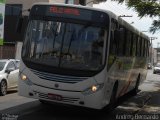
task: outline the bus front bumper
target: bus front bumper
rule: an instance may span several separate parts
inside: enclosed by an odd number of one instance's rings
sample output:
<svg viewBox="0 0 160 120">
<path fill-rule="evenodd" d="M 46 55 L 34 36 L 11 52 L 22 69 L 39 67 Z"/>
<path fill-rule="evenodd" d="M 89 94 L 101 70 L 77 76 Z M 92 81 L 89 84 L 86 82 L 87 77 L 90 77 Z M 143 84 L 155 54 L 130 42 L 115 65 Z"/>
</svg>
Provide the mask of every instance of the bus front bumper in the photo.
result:
<svg viewBox="0 0 160 120">
<path fill-rule="evenodd" d="M 55 103 L 60 103 L 72 105 L 85 107 L 95 109 L 101 109 L 105 106 L 103 100 L 103 94 L 102 90 L 100 90 L 94 93 L 86 95 L 79 91 L 72 91 L 62 90 L 58 90 L 47 88 L 41 86 L 35 85 L 30 86 L 23 84 L 22 86 L 22 83 L 20 87 L 19 85 L 19 95 L 32 98 L 38 99 Z M 26 90 L 22 92 L 21 89 Z"/>
</svg>

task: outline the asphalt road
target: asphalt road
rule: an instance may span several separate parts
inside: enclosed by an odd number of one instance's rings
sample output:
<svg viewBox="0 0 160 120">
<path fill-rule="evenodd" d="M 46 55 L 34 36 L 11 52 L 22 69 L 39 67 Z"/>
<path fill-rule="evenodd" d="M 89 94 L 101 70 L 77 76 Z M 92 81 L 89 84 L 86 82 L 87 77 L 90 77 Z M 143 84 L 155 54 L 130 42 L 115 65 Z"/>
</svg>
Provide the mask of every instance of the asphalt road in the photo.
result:
<svg viewBox="0 0 160 120">
<path fill-rule="evenodd" d="M 122 100 L 126 100 L 126 101 L 122 103 L 120 101 L 120 104 L 115 110 L 111 112 L 107 112 L 106 110 L 102 111 L 93 111 L 86 109 L 78 107 L 69 106 L 51 105 L 44 105 L 39 102 L 39 101 L 32 99 L 26 98 L 19 96 L 18 96 L 16 91 L 10 92 L 8 95 L 4 96 L 0 96 L 0 120 L 7 120 L 7 118 L 12 118 L 9 120 L 62 120 L 86 120 L 90 119 L 95 120 L 111 120 L 120 119 L 120 115 L 128 114 L 129 115 L 133 116 L 139 114 L 139 115 L 144 114 L 153 114 L 157 115 L 160 114 L 160 75 L 158 75 L 152 74 L 152 70 L 148 71 L 147 79 L 140 87 L 140 91 L 137 96 L 132 97 L 128 96 L 122 99 Z M 160 119 L 160 115 L 155 117 L 159 120 Z"/>
</svg>

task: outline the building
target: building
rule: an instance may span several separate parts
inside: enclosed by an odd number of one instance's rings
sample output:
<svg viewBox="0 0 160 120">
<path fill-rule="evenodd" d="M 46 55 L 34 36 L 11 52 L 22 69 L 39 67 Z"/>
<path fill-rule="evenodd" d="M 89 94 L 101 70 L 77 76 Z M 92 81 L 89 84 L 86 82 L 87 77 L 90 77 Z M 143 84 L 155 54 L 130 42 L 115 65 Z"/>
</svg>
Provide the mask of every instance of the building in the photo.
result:
<svg viewBox="0 0 160 120">
<path fill-rule="evenodd" d="M 157 52 L 157 63 L 160 63 L 160 48 L 156 48 Z"/>
<path fill-rule="evenodd" d="M 153 51 L 153 65 L 158 64 L 156 63 L 160 63 L 160 48 L 158 47 L 159 48 L 154 48 Z"/>
<path fill-rule="evenodd" d="M 22 42 L 25 31 L 26 26 L 27 24 L 28 14 L 27 9 L 31 8 L 32 4 L 36 3 L 37 2 L 41 2 L 58 3 L 64 3 L 68 1 L 69 4 L 80 4 L 92 6 L 93 4 L 92 0 L 6 0 L 5 11 L 5 16 L 4 33 L 4 45 L 2 46 L 0 46 L 0 59 L 4 59 L 15 58 L 15 56 L 20 56 L 18 55 L 16 55 L 18 49 L 19 52 L 18 53 L 20 54 L 20 50 L 22 49 L 16 48 L 20 46 L 20 44 L 17 45 L 17 42 Z M 21 11 L 24 18 L 24 23 L 22 27 L 21 33 L 17 33 L 16 31 L 17 23 L 18 20 L 20 15 L 21 15 Z"/>
<path fill-rule="evenodd" d="M 154 66 L 157 62 L 157 49 L 153 48 L 153 64 Z"/>
</svg>

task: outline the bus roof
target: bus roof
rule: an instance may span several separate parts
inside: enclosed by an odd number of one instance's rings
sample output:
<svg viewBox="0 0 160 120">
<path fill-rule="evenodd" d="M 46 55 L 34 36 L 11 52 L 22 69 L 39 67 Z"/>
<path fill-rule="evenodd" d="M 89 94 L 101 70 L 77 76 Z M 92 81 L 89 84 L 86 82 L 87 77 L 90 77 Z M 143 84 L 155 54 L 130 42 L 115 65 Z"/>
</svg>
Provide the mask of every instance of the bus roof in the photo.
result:
<svg viewBox="0 0 160 120">
<path fill-rule="evenodd" d="M 84 9 L 93 10 L 101 12 L 107 13 L 110 18 L 110 20 L 113 19 L 117 20 L 120 25 L 124 26 L 128 29 L 144 38 L 149 40 L 149 37 L 145 34 L 140 31 L 130 24 L 124 20 L 123 19 L 112 12 L 108 10 L 98 9 L 100 8 L 95 8 L 87 6 L 77 5 L 70 4 L 56 3 L 41 2 L 36 2 L 38 3 L 34 3 L 32 6 L 32 7 L 36 5 L 54 5 L 59 6 L 74 7 Z"/>
</svg>

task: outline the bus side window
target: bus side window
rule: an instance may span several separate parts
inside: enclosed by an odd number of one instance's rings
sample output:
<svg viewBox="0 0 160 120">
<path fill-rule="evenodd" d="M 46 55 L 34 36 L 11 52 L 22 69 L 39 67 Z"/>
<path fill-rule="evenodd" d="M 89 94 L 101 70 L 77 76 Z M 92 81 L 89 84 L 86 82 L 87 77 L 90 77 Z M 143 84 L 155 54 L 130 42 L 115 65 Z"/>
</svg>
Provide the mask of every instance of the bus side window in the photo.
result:
<svg viewBox="0 0 160 120">
<path fill-rule="evenodd" d="M 142 37 L 141 42 L 141 55 L 143 58 L 144 54 L 144 39 Z"/>
<path fill-rule="evenodd" d="M 114 32 L 112 30 L 111 32 L 110 45 L 110 54 L 115 55 L 117 54 L 117 47 L 116 42 L 114 38 Z"/>
<path fill-rule="evenodd" d="M 132 36 L 130 31 L 127 30 L 126 33 L 126 40 L 125 44 L 126 42 L 125 47 L 126 49 L 125 50 L 126 56 L 130 56 L 131 50 L 131 40 Z"/>
<path fill-rule="evenodd" d="M 114 20 L 112 20 L 111 28 L 110 37 L 110 54 L 115 55 L 117 54 L 117 48 L 118 50 L 117 46 L 118 48 L 117 42 L 115 38 L 115 31 L 117 27 L 117 26 Z"/>
<path fill-rule="evenodd" d="M 145 38 L 144 41 L 144 52 L 145 50 L 144 56 L 147 57 L 147 42 Z"/>
<path fill-rule="evenodd" d="M 118 52 L 118 43 L 115 38 L 115 31 L 118 27 L 118 23 L 114 20 L 112 20 L 111 28 L 110 37 L 110 43 L 109 52 L 108 65 L 108 69 L 111 67 L 115 60 Z"/>
<path fill-rule="evenodd" d="M 137 45 L 137 35 L 133 34 L 133 40 L 132 38 L 133 42 L 132 53 L 133 56 L 136 56 L 137 48 L 136 43 Z"/>
<path fill-rule="evenodd" d="M 144 38 L 144 57 L 146 57 L 146 40 Z"/>
<path fill-rule="evenodd" d="M 130 56 L 134 56 L 133 49 L 134 44 L 133 41 L 133 33 L 131 33 L 131 39 L 130 37 L 131 41 L 131 45 L 130 52 Z"/>
<path fill-rule="evenodd" d="M 139 43 L 139 49 L 140 53 L 139 54 L 140 58 L 142 55 L 142 51 L 143 53 L 142 48 L 142 38 L 140 36 Z"/>
<path fill-rule="evenodd" d="M 137 49 L 136 52 L 137 50 L 136 54 L 139 58 L 140 54 L 140 45 L 141 47 L 140 42 L 140 37 L 138 37 L 137 39 L 137 43 L 136 47 L 137 45 Z"/>
<path fill-rule="evenodd" d="M 147 45 L 147 56 L 149 56 L 149 50 L 150 42 L 148 40 Z"/>
<path fill-rule="evenodd" d="M 125 30 L 122 26 L 118 29 L 118 33 L 116 34 L 115 35 L 115 39 L 117 40 L 115 40 L 117 44 L 117 55 L 119 56 L 123 56 L 124 55 L 124 51 L 125 37 Z"/>
</svg>

